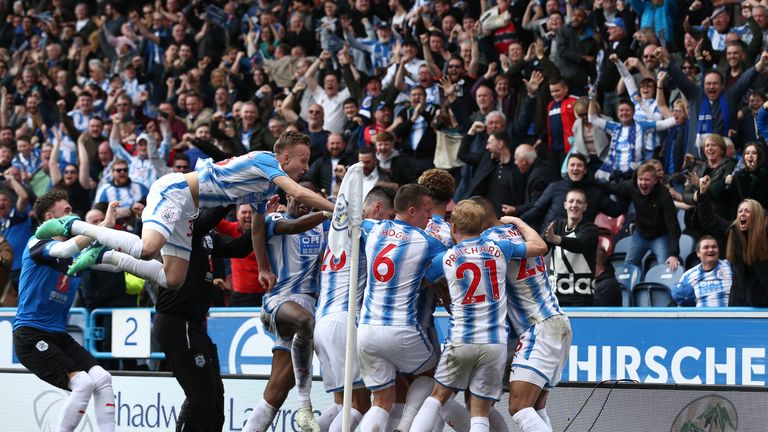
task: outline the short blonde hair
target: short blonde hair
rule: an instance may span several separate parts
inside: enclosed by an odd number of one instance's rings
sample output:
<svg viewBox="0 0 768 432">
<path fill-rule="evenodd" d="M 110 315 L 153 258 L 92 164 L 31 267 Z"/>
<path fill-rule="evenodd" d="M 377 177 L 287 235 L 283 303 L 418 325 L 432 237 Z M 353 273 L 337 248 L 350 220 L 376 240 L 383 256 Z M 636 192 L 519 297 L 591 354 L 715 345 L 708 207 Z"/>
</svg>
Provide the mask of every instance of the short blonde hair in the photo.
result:
<svg viewBox="0 0 768 432">
<path fill-rule="evenodd" d="M 725 138 L 721 135 L 712 133 L 712 134 L 707 135 L 705 139 L 701 141 L 701 148 L 704 148 L 707 141 L 710 140 L 722 150 L 722 156 L 726 156 L 727 146 Z"/>
<path fill-rule="evenodd" d="M 454 208 L 451 214 L 451 222 L 455 227 L 457 232 L 467 235 L 481 234 L 485 227 L 486 213 L 484 207 L 475 201 L 469 200 L 461 200 Z"/>
</svg>

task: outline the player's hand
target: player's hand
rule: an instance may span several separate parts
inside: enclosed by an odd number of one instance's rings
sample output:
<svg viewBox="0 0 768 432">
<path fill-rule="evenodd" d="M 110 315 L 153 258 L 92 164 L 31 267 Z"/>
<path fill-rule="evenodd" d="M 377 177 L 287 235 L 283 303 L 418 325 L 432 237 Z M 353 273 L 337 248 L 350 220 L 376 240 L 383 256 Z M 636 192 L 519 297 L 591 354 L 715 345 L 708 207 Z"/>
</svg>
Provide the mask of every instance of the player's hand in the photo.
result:
<svg viewBox="0 0 768 432">
<path fill-rule="evenodd" d="M 266 212 L 265 214 L 277 212 L 279 208 L 280 203 L 279 202 L 279 195 L 274 195 L 268 199 L 266 206 Z"/>
<path fill-rule="evenodd" d="M 502 213 L 507 216 L 511 216 L 515 215 L 516 211 L 516 207 L 511 205 L 506 204 L 502 204 L 501 209 Z"/>
<path fill-rule="evenodd" d="M 521 224 L 519 223 L 523 221 L 519 218 L 514 216 L 503 216 L 499 221 L 503 224 L 511 224 L 516 225 Z"/>
<path fill-rule="evenodd" d="M 117 214 L 117 210 L 119 206 L 119 201 L 113 201 L 109 203 L 106 211 L 104 220 L 98 225 L 100 226 L 110 228 L 114 227 L 116 222 Z"/>
<path fill-rule="evenodd" d="M 259 282 L 267 291 L 271 291 L 274 286 L 276 282 L 276 275 L 269 271 L 264 270 L 260 270 L 258 278 L 259 278 Z"/>
</svg>

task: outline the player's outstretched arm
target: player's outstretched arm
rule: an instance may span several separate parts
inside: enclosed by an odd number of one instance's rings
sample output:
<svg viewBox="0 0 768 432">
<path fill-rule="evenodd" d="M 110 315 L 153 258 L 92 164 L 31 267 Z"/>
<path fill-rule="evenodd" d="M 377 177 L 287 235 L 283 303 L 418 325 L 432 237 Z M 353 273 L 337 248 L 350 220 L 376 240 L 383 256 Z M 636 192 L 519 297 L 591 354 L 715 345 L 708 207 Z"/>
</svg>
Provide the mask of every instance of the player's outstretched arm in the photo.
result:
<svg viewBox="0 0 768 432">
<path fill-rule="evenodd" d="M 334 211 L 334 204 L 313 191 L 300 185 L 287 176 L 279 176 L 273 180 L 276 185 L 285 192 L 293 197 L 302 203 L 319 210 L 330 211 Z"/>
<path fill-rule="evenodd" d="M 266 228 L 263 215 L 254 211 L 252 219 L 252 225 L 251 236 L 253 244 L 253 250 L 259 269 L 259 283 L 269 291 L 274 287 L 276 280 L 275 274 L 271 272 L 267 259 L 266 250 Z"/>
<path fill-rule="evenodd" d="M 319 225 L 326 219 L 326 212 L 321 211 L 308 214 L 292 220 L 286 219 L 281 219 L 276 222 L 274 228 L 275 235 L 282 235 L 287 234 L 289 235 L 302 233 Z M 328 217 L 332 216 L 332 213 L 328 212 Z"/>
<path fill-rule="evenodd" d="M 548 249 L 546 243 L 535 230 L 519 218 L 512 216 L 505 216 L 500 219 L 500 221 L 505 224 L 514 224 L 520 231 L 526 241 L 526 257 L 532 257 L 544 255 Z"/>
</svg>

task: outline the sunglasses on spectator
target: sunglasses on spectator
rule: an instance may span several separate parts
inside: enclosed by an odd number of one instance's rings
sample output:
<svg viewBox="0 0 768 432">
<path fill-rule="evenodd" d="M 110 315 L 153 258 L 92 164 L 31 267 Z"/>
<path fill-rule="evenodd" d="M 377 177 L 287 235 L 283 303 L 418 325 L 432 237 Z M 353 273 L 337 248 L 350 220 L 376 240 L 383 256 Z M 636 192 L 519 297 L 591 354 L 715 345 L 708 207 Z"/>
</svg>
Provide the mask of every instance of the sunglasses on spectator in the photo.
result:
<svg viewBox="0 0 768 432">
<path fill-rule="evenodd" d="M 77 171 L 75 170 L 64 170 L 63 173 L 66 174 L 77 174 Z"/>
<path fill-rule="evenodd" d="M 189 167 L 189 165 L 175 165 L 174 168 L 179 170 L 188 169 Z"/>
<path fill-rule="evenodd" d="M 112 170 L 117 173 L 127 173 L 128 171 L 128 169 L 126 168 L 116 168 Z"/>
</svg>

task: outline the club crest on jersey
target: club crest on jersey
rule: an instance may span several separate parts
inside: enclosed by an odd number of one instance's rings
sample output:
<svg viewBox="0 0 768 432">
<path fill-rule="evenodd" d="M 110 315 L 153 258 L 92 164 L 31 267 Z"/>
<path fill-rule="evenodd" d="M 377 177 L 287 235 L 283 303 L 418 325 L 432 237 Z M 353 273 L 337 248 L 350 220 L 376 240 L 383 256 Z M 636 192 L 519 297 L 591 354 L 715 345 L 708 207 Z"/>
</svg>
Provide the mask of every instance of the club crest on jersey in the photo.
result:
<svg viewBox="0 0 768 432">
<path fill-rule="evenodd" d="M 47 342 L 40 340 L 35 346 L 38 351 L 43 352 L 47 350 L 49 346 L 47 343 Z"/>
<path fill-rule="evenodd" d="M 172 222 L 175 218 L 175 211 L 171 208 L 166 208 L 161 214 L 161 218 L 164 222 L 168 223 Z"/>
<path fill-rule="evenodd" d="M 335 230 L 340 231 L 347 230 L 349 222 L 348 207 L 348 202 L 344 194 L 339 194 L 337 198 L 332 221 L 332 226 Z"/>
<path fill-rule="evenodd" d="M 198 353 L 194 358 L 196 366 L 199 368 L 203 368 L 204 367 L 206 362 L 204 354 L 200 353 Z"/>
</svg>

